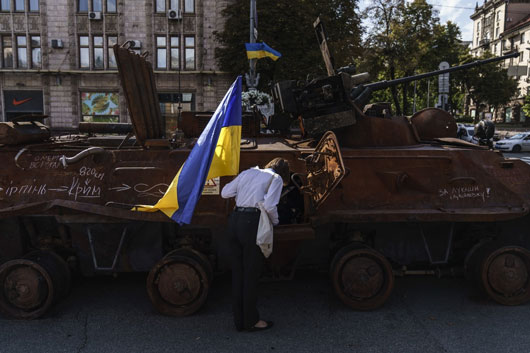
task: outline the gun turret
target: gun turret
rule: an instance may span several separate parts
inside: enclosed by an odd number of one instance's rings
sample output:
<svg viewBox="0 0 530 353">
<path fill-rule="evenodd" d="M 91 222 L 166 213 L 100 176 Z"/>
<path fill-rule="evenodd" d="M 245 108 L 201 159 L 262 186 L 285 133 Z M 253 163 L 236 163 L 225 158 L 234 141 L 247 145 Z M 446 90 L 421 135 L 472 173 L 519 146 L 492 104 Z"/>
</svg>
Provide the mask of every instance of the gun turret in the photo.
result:
<svg viewBox="0 0 530 353">
<path fill-rule="evenodd" d="M 290 114 L 293 118 L 301 118 L 306 132 L 310 135 L 318 135 L 330 130 L 355 124 L 357 115 L 361 113 L 364 107 L 370 100 L 373 92 L 401 84 L 456 71 L 463 70 L 482 65 L 511 58 L 517 57 L 520 53 L 511 53 L 504 56 L 480 60 L 458 66 L 394 80 L 365 83 L 370 78 L 367 73 L 352 75 L 343 71 L 331 76 L 315 79 L 309 82 L 283 81 L 273 85 L 273 96 L 278 107 L 281 112 Z"/>
<path fill-rule="evenodd" d="M 276 111 L 289 114 L 294 119 L 301 118 L 306 135 L 320 135 L 329 130 L 354 125 L 360 115 L 364 116 L 363 110 L 371 98 L 373 92 L 401 84 L 460 70 L 465 70 L 470 68 L 520 56 L 517 52 L 498 57 L 475 61 L 467 64 L 393 80 L 368 83 L 369 79 L 368 73 L 355 74 L 355 66 L 352 65 L 335 70 L 333 58 L 330 53 L 323 23 L 317 18 L 314 24 L 316 34 L 328 75 L 327 77 L 318 78 L 309 82 L 283 81 L 274 85 L 272 93 L 277 107 Z M 275 124 L 286 126 L 282 122 L 278 122 L 278 115 L 272 118 L 272 129 Z M 390 108 L 385 106 L 384 110 L 388 116 Z"/>
<path fill-rule="evenodd" d="M 451 67 L 447 69 L 439 70 L 393 80 L 387 80 L 361 85 L 358 86 L 352 90 L 350 97 L 357 106 L 362 109 L 363 106 L 367 104 L 371 97 L 371 94 L 375 91 L 382 90 L 394 86 L 443 74 L 467 69 L 478 66 L 520 56 L 518 52 L 514 52 L 503 56 L 491 58 L 482 60 L 478 60 L 473 62 L 457 66 Z"/>
</svg>

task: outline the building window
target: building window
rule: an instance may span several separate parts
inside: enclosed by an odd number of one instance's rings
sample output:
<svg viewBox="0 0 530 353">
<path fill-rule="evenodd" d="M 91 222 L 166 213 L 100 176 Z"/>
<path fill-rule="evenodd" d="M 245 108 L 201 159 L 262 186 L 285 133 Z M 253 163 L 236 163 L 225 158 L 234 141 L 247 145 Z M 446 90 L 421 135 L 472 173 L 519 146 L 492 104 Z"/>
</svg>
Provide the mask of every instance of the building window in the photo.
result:
<svg viewBox="0 0 530 353">
<path fill-rule="evenodd" d="M 165 13 L 166 11 L 166 0 L 156 0 L 156 10 L 154 10 L 158 13 Z"/>
<path fill-rule="evenodd" d="M 116 0 L 107 0 L 106 5 L 106 12 L 109 13 L 116 13 L 117 11 L 117 7 Z"/>
<path fill-rule="evenodd" d="M 193 0 L 184 0 L 184 12 L 187 13 L 194 13 L 195 11 L 195 1 Z"/>
<path fill-rule="evenodd" d="M 190 36 L 191 37 L 185 37 L 185 69 L 190 70 L 194 70 L 195 68 L 195 38 Z"/>
<path fill-rule="evenodd" d="M 103 0 L 78 0 L 78 13 L 85 13 L 89 11 L 99 12 L 103 12 Z M 108 13 L 117 13 L 117 0 L 105 0 L 106 7 L 105 11 Z"/>
<path fill-rule="evenodd" d="M 104 67 L 104 58 L 103 37 L 101 36 L 94 36 L 93 39 L 93 45 L 94 65 L 94 69 L 103 69 Z"/>
<path fill-rule="evenodd" d="M 10 36 L 4 36 L 2 37 L 3 59 L 3 67 L 6 68 L 12 68 L 13 66 L 13 54 L 12 41 L 12 37 Z"/>
<path fill-rule="evenodd" d="M 90 68 L 89 37 L 87 36 L 80 36 L 79 39 L 79 48 L 80 68 Z"/>
<path fill-rule="evenodd" d="M 524 59 L 524 51 L 522 51 L 521 53 L 520 51 L 519 59 L 519 63 L 522 63 Z"/>
<path fill-rule="evenodd" d="M 499 11 L 495 14 L 497 15 L 496 18 L 497 21 L 500 21 L 500 11 Z"/>
<path fill-rule="evenodd" d="M 25 10 L 25 0 L 15 0 L 15 11 L 20 12 L 24 12 Z"/>
<path fill-rule="evenodd" d="M 28 10 L 31 12 L 39 12 L 39 0 L 13 0 L 14 7 L 14 11 L 19 12 L 24 12 Z M 0 0 L 0 11 L 5 12 L 9 12 L 11 9 L 12 0 Z"/>
<path fill-rule="evenodd" d="M 179 0 L 156 0 L 156 4 L 155 11 L 157 13 L 166 13 L 167 9 L 169 9 L 176 10 L 180 8 Z"/>
<path fill-rule="evenodd" d="M 166 134 L 171 135 L 175 130 L 179 128 L 178 124 L 179 106 L 181 111 L 195 111 L 194 100 L 194 93 L 159 93 L 158 95 L 161 113 L 166 123 Z"/>
<path fill-rule="evenodd" d="M 30 0 L 29 3 L 29 11 L 32 12 L 38 12 L 39 10 L 39 0 Z"/>
<path fill-rule="evenodd" d="M 156 69 L 178 69 L 182 68 L 186 70 L 196 70 L 195 45 L 195 37 L 191 36 L 184 37 L 183 59 L 183 63 L 181 63 L 181 38 L 178 36 L 170 36 L 169 40 L 168 42 L 165 36 L 156 36 Z M 169 55 L 169 65 L 168 62 L 168 53 Z"/>
<path fill-rule="evenodd" d="M 521 45 L 524 44 L 525 38 L 525 33 L 521 33 L 520 42 Z"/>
<path fill-rule="evenodd" d="M 96 35 L 91 37 L 87 36 L 79 36 L 79 58 L 80 68 L 86 69 L 91 68 L 97 70 L 108 68 L 113 69 L 117 68 L 117 64 L 112 47 L 117 44 L 118 38 L 115 34 L 106 37 L 106 43 L 104 42 L 105 37 L 101 35 Z"/>
<path fill-rule="evenodd" d="M 9 12 L 11 8 L 10 4 L 11 0 L 1 0 L 0 3 L 0 11 L 5 12 Z"/>
<path fill-rule="evenodd" d="M 26 68 L 28 67 L 27 54 L 27 40 L 26 36 L 16 36 L 17 48 L 18 68 Z"/>
<path fill-rule="evenodd" d="M 118 38 L 115 36 L 108 36 L 107 40 L 108 52 L 108 57 L 107 67 L 112 69 L 117 68 L 117 64 L 114 52 L 113 47 L 118 42 Z"/>
<path fill-rule="evenodd" d="M 88 12 L 88 0 L 78 0 L 78 12 Z"/>
<path fill-rule="evenodd" d="M 103 11 L 102 4 L 102 0 L 92 0 L 92 11 L 98 12 L 102 12 Z"/>
<path fill-rule="evenodd" d="M 156 67 L 159 69 L 166 69 L 167 67 L 167 54 L 166 41 L 166 37 L 164 36 L 157 36 L 156 38 L 157 54 L 157 63 Z"/>
<path fill-rule="evenodd" d="M 41 67 L 41 41 L 40 36 L 31 36 L 31 55 L 32 59 L 31 60 L 32 68 L 37 68 Z"/>
<path fill-rule="evenodd" d="M 172 36 L 170 40 L 170 46 L 171 64 L 171 68 L 174 69 L 179 69 L 180 67 L 179 52 L 180 49 L 179 42 L 180 37 Z"/>
<path fill-rule="evenodd" d="M 495 38 L 498 38 L 499 34 L 499 31 L 500 29 L 497 25 L 495 32 Z"/>
<path fill-rule="evenodd" d="M 87 122 L 119 122 L 119 94 L 116 92 L 81 92 L 82 121 Z"/>
</svg>

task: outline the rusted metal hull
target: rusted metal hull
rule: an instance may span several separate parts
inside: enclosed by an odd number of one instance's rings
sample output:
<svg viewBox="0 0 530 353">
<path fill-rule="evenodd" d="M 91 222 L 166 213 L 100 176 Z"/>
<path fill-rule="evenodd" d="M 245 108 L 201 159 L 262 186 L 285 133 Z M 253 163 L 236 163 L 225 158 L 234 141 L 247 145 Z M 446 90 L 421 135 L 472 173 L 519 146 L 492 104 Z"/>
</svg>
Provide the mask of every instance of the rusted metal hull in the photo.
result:
<svg viewBox="0 0 530 353">
<path fill-rule="evenodd" d="M 291 140 L 278 136 L 259 136 L 259 121 L 250 115 L 243 119 L 244 142 L 241 146 L 240 170 L 263 165 L 277 156 L 288 159 L 293 174 L 278 207 L 283 224 L 275 228 L 274 252 L 268 262 L 273 278 L 291 278 L 297 266 L 329 267 L 335 292 L 343 302 L 356 309 L 372 309 L 383 305 L 393 289 L 393 272 L 452 270 L 466 263 L 485 279 L 480 282 L 490 297 L 500 302 L 503 295 L 511 297 L 505 304 L 520 304 L 530 299 L 521 292 L 528 291 L 529 247 L 530 165 L 482 148 L 460 143 L 449 136 L 454 128 L 452 119 L 445 114 L 438 122 L 437 110 L 422 111 L 411 121 L 404 117 L 382 118 L 366 116 L 353 105 L 355 124 L 338 128 L 337 133 L 327 132 L 315 148 L 315 141 Z M 176 134 L 173 142 L 163 138 L 164 129 L 156 97 L 152 71 L 145 58 L 115 46 L 125 90 L 138 147 L 124 140 L 80 137 L 36 145 L 1 147 L 0 194 L 0 264 L 5 263 L 0 274 L 0 284 L 9 285 L 11 295 L 0 301 L 27 311 L 26 302 L 39 309 L 34 313 L 13 315 L 21 317 L 37 317 L 47 310 L 55 298 L 49 299 L 47 293 L 58 288 L 53 277 L 64 277 L 58 266 L 53 270 L 24 258 L 32 249 L 53 250 L 73 268 L 86 275 L 134 271 L 149 272 L 147 288 L 151 301 L 160 312 L 170 315 L 188 315 L 199 309 L 208 295 L 212 271 L 227 269 L 229 260 L 224 224 L 235 204 L 220 197 L 221 188 L 233 177 L 223 177 L 207 181 L 190 225 L 179 227 L 163 214 L 134 211 L 135 205 L 153 205 L 161 198 L 189 154 L 204 123 L 208 114 L 191 114 L 181 121 L 184 132 Z M 494 239 L 495 247 L 472 257 L 477 245 Z M 431 121 L 442 124 L 431 130 Z M 47 283 L 44 287 L 24 284 Z M 25 297 L 30 286 L 32 295 Z"/>
</svg>

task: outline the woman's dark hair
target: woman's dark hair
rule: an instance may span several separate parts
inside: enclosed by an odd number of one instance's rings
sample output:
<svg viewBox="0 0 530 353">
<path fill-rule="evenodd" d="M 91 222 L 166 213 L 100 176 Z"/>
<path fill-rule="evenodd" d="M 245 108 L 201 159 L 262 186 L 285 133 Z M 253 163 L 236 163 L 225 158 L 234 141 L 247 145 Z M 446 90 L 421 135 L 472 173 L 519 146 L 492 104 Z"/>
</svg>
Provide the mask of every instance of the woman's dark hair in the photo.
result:
<svg viewBox="0 0 530 353">
<path fill-rule="evenodd" d="M 288 184 L 290 180 L 290 175 L 289 162 L 286 160 L 282 158 L 278 157 L 270 161 L 265 167 L 266 169 L 269 168 L 274 170 L 274 172 L 281 176 L 282 179 L 284 184 Z"/>
</svg>

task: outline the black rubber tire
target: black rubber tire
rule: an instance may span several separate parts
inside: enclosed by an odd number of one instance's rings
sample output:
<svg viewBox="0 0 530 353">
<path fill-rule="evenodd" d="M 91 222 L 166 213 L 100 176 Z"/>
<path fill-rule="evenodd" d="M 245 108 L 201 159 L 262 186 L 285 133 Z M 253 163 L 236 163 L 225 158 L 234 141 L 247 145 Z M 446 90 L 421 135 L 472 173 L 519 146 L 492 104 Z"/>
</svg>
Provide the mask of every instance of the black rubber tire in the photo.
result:
<svg viewBox="0 0 530 353">
<path fill-rule="evenodd" d="M 516 145 L 512 148 L 512 152 L 515 153 L 517 153 L 521 152 L 521 147 L 520 145 Z"/>
</svg>

